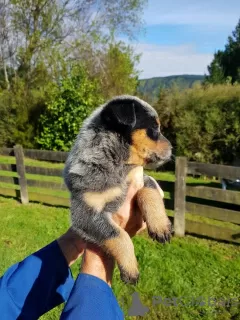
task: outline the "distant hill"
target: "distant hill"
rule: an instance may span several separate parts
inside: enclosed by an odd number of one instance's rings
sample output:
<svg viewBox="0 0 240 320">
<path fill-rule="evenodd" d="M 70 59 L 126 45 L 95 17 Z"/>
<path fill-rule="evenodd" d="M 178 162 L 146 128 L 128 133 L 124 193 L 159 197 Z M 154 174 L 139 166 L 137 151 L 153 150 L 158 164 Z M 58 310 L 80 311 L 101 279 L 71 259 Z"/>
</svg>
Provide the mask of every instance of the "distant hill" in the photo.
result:
<svg viewBox="0 0 240 320">
<path fill-rule="evenodd" d="M 158 96 L 160 88 L 169 88 L 173 86 L 173 84 L 175 84 L 181 89 L 191 88 L 194 84 L 203 82 L 204 76 L 202 75 L 172 75 L 174 76 L 161 77 L 157 77 L 148 79 L 144 79 L 140 80 L 140 85 L 139 83 L 138 91 L 143 94 L 150 96 L 154 99 Z"/>
</svg>

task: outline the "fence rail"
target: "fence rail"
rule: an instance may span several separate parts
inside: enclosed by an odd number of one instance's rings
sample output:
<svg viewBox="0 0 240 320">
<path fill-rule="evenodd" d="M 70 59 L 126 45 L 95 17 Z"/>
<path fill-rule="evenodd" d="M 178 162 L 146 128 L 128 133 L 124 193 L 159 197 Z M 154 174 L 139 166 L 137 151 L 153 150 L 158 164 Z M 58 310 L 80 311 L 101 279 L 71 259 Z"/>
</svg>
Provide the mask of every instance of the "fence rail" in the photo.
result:
<svg viewBox="0 0 240 320">
<path fill-rule="evenodd" d="M 162 188 L 169 195 L 165 202 L 167 209 L 174 210 L 174 227 L 176 236 L 183 236 L 187 233 L 199 235 L 219 240 L 223 240 L 238 243 L 240 243 L 240 192 L 236 191 L 224 190 L 207 186 L 203 186 L 187 184 L 187 175 L 206 175 L 210 177 L 219 177 L 233 180 L 240 177 L 240 168 L 227 166 L 192 162 L 188 162 L 186 158 L 179 156 L 176 160 L 175 178 L 175 182 L 165 181 L 160 182 Z M 29 199 L 33 201 L 55 205 L 64 206 L 69 206 L 69 195 L 62 179 L 62 169 L 58 168 L 52 168 L 41 166 L 31 166 L 25 164 L 27 158 L 60 163 L 66 160 L 68 153 L 27 149 L 23 150 L 21 146 L 16 146 L 13 148 L 6 148 L 0 149 L 0 155 L 16 157 L 16 164 L 0 163 L 0 182 L 15 187 L 4 187 L 0 186 L 0 194 L 7 196 L 20 198 L 23 203 L 28 203 Z M 234 224 L 235 228 L 221 227 L 215 224 L 186 219 L 186 213 L 190 213 L 192 217 L 206 218 L 221 222 Z M 231 208 L 225 207 L 231 204 Z M 50 190 L 55 192 L 54 196 Z"/>
<path fill-rule="evenodd" d="M 194 221 L 186 220 L 186 233 L 192 234 L 195 235 L 199 235 L 213 239 L 214 239 L 231 242 L 240 244 L 239 238 L 240 240 L 240 233 L 238 230 L 237 232 L 231 229 L 208 224 Z"/>
<path fill-rule="evenodd" d="M 68 152 L 54 151 L 41 150 L 29 149 L 25 149 L 24 152 L 25 157 L 32 159 L 39 160 L 51 161 L 60 162 L 65 162 L 67 158 L 68 154 Z M 8 156 L 12 156 L 14 155 L 14 151 L 13 148 L 3 148 L 0 150 L 0 154 L 3 155 Z"/>
<path fill-rule="evenodd" d="M 208 164 L 204 163 L 192 162 L 188 162 L 187 172 L 188 174 L 199 175 L 206 175 L 210 177 L 214 176 L 233 180 L 240 177 L 240 167 L 236 167 L 223 165 Z"/>
<path fill-rule="evenodd" d="M 191 186 L 187 186 L 186 189 L 186 196 L 190 196 L 193 197 L 206 199 L 215 201 L 219 201 L 227 203 L 231 203 L 233 204 L 240 205 L 240 196 L 237 192 L 229 190 L 225 190 L 204 186 L 194 186 L 196 187 Z"/>
<path fill-rule="evenodd" d="M 62 177 L 62 170 L 60 169 L 51 168 L 37 167 L 29 166 L 25 166 L 26 172 L 26 173 L 40 175 L 51 176 L 55 176 Z"/>
<path fill-rule="evenodd" d="M 238 224 L 240 224 L 240 213 L 236 211 L 210 206 L 194 203 L 186 202 L 186 211 L 192 213 L 190 214 L 198 215 L 204 217 L 221 221 L 230 222 Z"/>
<path fill-rule="evenodd" d="M 0 164 L 0 170 L 5 171 L 17 172 L 16 165 L 14 164 Z"/>
</svg>

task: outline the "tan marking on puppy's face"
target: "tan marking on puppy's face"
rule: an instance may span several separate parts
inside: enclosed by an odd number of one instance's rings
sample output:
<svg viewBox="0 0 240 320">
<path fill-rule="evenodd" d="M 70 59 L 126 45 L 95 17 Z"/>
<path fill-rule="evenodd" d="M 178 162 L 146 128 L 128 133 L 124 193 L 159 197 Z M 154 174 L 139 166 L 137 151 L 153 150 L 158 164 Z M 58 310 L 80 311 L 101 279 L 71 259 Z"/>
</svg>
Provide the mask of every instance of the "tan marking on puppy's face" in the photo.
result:
<svg viewBox="0 0 240 320">
<path fill-rule="evenodd" d="M 113 187 L 115 188 L 111 188 L 103 192 L 88 192 L 84 193 L 83 197 L 85 202 L 87 203 L 87 205 L 95 209 L 96 211 L 101 212 L 107 203 L 111 202 L 122 194 L 122 191 L 120 187 Z"/>
<path fill-rule="evenodd" d="M 134 146 L 130 146 L 130 150 L 129 148 L 130 153 L 129 160 L 128 158 L 127 164 L 134 164 L 139 166 L 143 166 L 145 165 L 145 161 L 142 155 L 138 153 L 138 151 Z"/>
<path fill-rule="evenodd" d="M 166 140 L 162 139 L 156 140 L 157 141 L 151 139 L 147 134 L 146 129 L 138 129 L 132 132 L 132 144 L 130 147 L 130 156 L 127 163 L 130 164 L 135 164 L 144 166 L 148 163 L 148 159 L 150 159 L 152 154 L 155 154 L 159 159 L 160 161 L 160 158 L 164 158 L 170 147 L 169 142 Z"/>
<path fill-rule="evenodd" d="M 170 233 L 170 222 L 166 213 L 164 203 L 161 195 L 158 189 L 146 188 L 145 187 L 138 191 L 137 196 L 137 202 L 141 212 L 143 216 L 146 221 L 148 229 L 151 233 L 154 233 L 160 236 L 165 233 Z"/>
</svg>

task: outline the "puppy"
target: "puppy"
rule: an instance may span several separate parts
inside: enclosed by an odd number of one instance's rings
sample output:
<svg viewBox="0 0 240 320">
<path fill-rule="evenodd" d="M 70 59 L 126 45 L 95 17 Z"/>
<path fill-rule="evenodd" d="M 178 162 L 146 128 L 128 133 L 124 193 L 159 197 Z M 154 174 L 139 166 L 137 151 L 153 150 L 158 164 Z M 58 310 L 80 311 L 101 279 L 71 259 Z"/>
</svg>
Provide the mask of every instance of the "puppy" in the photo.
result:
<svg viewBox="0 0 240 320">
<path fill-rule="evenodd" d="M 72 227 L 84 240 L 98 245 L 115 258 L 119 267 L 122 280 L 126 283 L 136 283 L 139 275 L 133 244 L 128 234 L 114 222 L 112 218 L 124 202 L 129 184 L 136 176 L 136 171 L 142 175 L 140 180 L 145 183 L 137 194 L 137 202 L 147 226 L 149 235 L 160 242 L 169 241 L 171 234 L 171 224 L 165 212 L 163 201 L 158 188 L 157 182 L 152 178 L 143 174 L 143 167 L 149 165 L 157 167 L 171 158 L 171 143 L 160 133 L 160 123 L 156 111 L 147 103 L 134 96 L 121 96 L 113 99 L 96 109 L 90 117 L 85 121 L 69 154 L 64 171 L 64 180 L 71 194 L 71 213 Z"/>
</svg>

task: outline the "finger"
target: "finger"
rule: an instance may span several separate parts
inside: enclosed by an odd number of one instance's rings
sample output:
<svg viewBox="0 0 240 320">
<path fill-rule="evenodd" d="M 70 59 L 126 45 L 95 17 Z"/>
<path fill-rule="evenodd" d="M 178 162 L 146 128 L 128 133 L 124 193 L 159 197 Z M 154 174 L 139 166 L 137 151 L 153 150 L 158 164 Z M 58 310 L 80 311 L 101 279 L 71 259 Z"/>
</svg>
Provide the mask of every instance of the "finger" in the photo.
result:
<svg viewBox="0 0 240 320">
<path fill-rule="evenodd" d="M 72 228 L 71 226 L 64 235 L 66 239 L 68 239 L 76 248 L 79 252 L 80 252 L 85 249 L 86 245 L 86 243 Z"/>
<path fill-rule="evenodd" d="M 141 180 L 140 180 L 136 182 L 136 180 L 133 181 L 132 180 L 128 188 L 126 199 L 129 201 L 130 201 L 134 198 L 137 193 L 144 185 L 143 181 L 143 179 L 141 183 Z"/>
<path fill-rule="evenodd" d="M 142 214 L 137 205 L 137 203 L 135 203 L 131 211 L 131 213 L 128 221 L 126 225 L 126 229 L 125 229 L 129 234 L 132 237 L 146 228 L 146 225 L 144 220 L 143 219 Z"/>
<path fill-rule="evenodd" d="M 145 230 L 147 226 L 146 222 L 143 221 L 141 226 L 136 233 L 137 234 L 138 234 Z"/>
<path fill-rule="evenodd" d="M 130 190 L 130 194 L 132 191 L 133 195 L 144 186 L 143 171 L 143 167 L 139 167 L 141 166 L 135 168 L 130 171 L 127 177 L 127 181 L 130 182 L 130 187 L 129 185 Z"/>
<path fill-rule="evenodd" d="M 130 182 L 132 183 L 129 185 L 126 197 L 126 201 L 129 201 L 130 202 L 135 196 L 139 189 L 134 182 Z"/>
<path fill-rule="evenodd" d="M 131 237 L 132 237 L 146 229 L 146 224 L 142 219 L 141 221 L 137 221 L 134 223 L 128 224 L 125 229 L 130 236 Z"/>
</svg>

